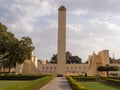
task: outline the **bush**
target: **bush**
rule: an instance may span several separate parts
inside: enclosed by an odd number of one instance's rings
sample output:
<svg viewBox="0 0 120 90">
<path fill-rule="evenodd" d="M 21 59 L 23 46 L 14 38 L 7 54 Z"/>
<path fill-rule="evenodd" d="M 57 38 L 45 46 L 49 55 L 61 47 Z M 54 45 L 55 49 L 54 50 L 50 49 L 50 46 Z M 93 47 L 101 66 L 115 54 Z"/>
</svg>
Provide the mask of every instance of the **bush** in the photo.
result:
<svg viewBox="0 0 120 90">
<path fill-rule="evenodd" d="M 95 77 L 74 77 L 75 80 L 80 81 L 96 81 L 98 79 Z"/>
<path fill-rule="evenodd" d="M 110 77 L 108 78 L 113 79 L 120 80 L 120 77 Z"/>
<path fill-rule="evenodd" d="M 0 80 L 33 80 L 44 77 L 43 75 L 1 75 L 0 78 Z"/>
<path fill-rule="evenodd" d="M 73 89 L 74 90 L 91 90 L 87 88 L 86 88 L 78 82 L 71 77 L 67 76 L 67 78 L 70 84 Z"/>
<path fill-rule="evenodd" d="M 113 85 L 120 86 L 120 80 L 113 79 L 107 78 L 106 77 L 106 82 Z"/>
</svg>

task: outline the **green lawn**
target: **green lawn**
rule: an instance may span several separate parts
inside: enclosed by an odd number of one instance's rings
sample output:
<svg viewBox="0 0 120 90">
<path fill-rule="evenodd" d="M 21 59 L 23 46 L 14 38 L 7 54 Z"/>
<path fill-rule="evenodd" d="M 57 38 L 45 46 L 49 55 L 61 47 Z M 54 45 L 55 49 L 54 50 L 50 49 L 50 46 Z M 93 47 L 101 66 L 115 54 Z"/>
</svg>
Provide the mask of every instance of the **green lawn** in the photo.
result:
<svg viewBox="0 0 120 90">
<path fill-rule="evenodd" d="M 16 87 L 22 85 L 24 85 L 26 83 L 30 83 L 32 81 L 2 81 L 1 79 L 0 84 L 0 90 L 4 89 L 2 88 L 12 87 L 12 86 Z"/>
<path fill-rule="evenodd" d="M 120 90 L 120 87 L 116 87 L 111 85 L 103 84 L 105 83 L 95 82 L 80 82 L 81 84 L 88 88 L 92 90 Z"/>
<path fill-rule="evenodd" d="M 0 90 L 36 90 L 40 88 L 46 84 L 51 80 L 52 80 L 52 76 L 44 76 L 46 77 L 39 78 L 35 80 L 21 80 L 23 81 L 17 80 L 0 80 Z"/>
</svg>

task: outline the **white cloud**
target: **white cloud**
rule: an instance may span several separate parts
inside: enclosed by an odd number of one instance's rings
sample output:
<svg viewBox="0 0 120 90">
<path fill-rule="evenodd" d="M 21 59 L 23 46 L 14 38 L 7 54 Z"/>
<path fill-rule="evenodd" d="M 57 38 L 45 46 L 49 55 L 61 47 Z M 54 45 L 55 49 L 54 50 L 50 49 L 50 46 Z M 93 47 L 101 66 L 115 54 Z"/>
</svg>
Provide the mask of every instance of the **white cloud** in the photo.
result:
<svg viewBox="0 0 120 90">
<path fill-rule="evenodd" d="M 97 30 L 96 33 L 106 35 L 105 34 L 113 35 L 112 36 L 120 33 L 120 26 L 116 24 L 113 22 L 106 21 L 96 20 L 92 20 L 90 23 L 94 30 Z M 100 33 L 98 33 L 98 32 L 99 32 Z"/>
<path fill-rule="evenodd" d="M 67 24 L 67 29 L 69 30 L 73 30 L 74 32 L 78 31 L 82 31 L 82 25 L 80 25 L 76 24 L 78 25 L 73 24 L 75 25 L 71 24 Z"/>
<path fill-rule="evenodd" d="M 85 60 L 87 59 L 88 55 L 92 53 L 94 51 L 98 52 L 98 51 L 103 49 L 107 49 L 112 50 L 109 52 L 115 52 L 116 56 L 120 57 L 118 53 L 120 53 L 119 47 L 120 41 L 119 43 L 120 37 L 120 23 L 119 25 L 120 19 L 120 10 L 119 12 L 120 4 L 120 0 L 68 0 L 19 0 L 0 0 L 0 21 L 8 27 L 10 31 L 11 31 L 18 37 L 26 36 L 30 36 L 33 40 L 36 49 L 35 50 L 35 54 L 40 58 L 50 59 L 51 56 L 57 52 L 57 23 L 57 19 L 58 7 L 62 4 L 66 6 L 67 10 L 67 50 L 69 50 L 74 54 L 78 55 Z"/>
<path fill-rule="evenodd" d="M 88 10 L 77 9 L 79 10 L 74 10 L 72 13 L 78 16 L 83 15 L 85 15 L 89 13 Z"/>
</svg>

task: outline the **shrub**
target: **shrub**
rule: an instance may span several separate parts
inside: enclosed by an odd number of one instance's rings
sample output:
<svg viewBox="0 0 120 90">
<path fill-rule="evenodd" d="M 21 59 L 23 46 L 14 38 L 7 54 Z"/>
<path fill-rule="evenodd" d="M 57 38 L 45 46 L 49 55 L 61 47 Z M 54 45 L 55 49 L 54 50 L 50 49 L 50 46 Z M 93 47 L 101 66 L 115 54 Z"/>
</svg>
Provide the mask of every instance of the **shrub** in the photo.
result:
<svg viewBox="0 0 120 90">
<path fill-rule="evenodd" d="M 108 77 L 112 79 L 120 80 L 120 77 Z"/>
<path fill-rule="evenodd" d="M 44 77 L 43 75 L 1 75 L 0 78 L 0 80 L 33 80 Z"/>
<path fill-rule="evenodd" d="M 106 82 L 113 85 L 120 86 L 120 80 L 113 79 L 107 78 L 106 77 Z"/>
<path fill-rule="evenodd" d="M 74 90 L 91 90 L 87 88 L 86 88 L 78 82 L 71 77 L 69 76 L 67 76 L 67 78 L 70 84 L 73 89 Z"/>
<path fill-rule="evenodd" d="M 95 77 L 74 77 L 75 80 L 80 81 L 96 81 L 98 79 Z"/>
</svg>

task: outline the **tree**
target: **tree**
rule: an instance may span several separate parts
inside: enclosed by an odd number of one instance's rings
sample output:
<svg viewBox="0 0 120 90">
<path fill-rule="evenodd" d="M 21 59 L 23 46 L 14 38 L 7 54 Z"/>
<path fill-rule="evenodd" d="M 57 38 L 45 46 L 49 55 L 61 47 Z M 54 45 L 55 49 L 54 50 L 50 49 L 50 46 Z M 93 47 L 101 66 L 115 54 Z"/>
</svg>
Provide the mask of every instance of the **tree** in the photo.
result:
<svg viewBox="0 0 120 90">
<path fill-rule="evenodd" d="M 11 45 L 12 46 L 14 42 L 14 40 L 18 40 L 14 37 L 14 33 L 13 35 L 12 33 L 7 31 L 7 27 L 3 25 L 0 23 L 0 60 L 2 60 L 6 58 L 6 55 L 7 57 L 9 53 L 8 53 L 10 49 Z"/>
<path fill-rule="evenodd" d="M 88 60 L 84 62 L 84 64 L 88 64 Z"/>
<path fill-rule="evenodd" d="M 54 54 L 50 61 L 50 63 L 56 64 L 57 62 L 57 55 Z"/>
<path fill-rule="evenodd" d="M 114 58 L 113 60 L 110 56 L 109 59 L 109 60 L 111 64 L 114 60 Z"/>
<path fill-rule="evenodd" d="M 107 78 L 109 75 L 109 71 L 118 71 L 119 69 L 119 67 L 115 66 L 111 66 L 108 65 L 104 66 L 100 66 L 96 69 L 99 71 L 103 71 L 107 72 Z"/>
<path fill-rule="evenodd" d="M 82 59 L 77 56 L 70 56 L 69 59 L 71 62 L 70 63 L 78 64 L 82 63 Z"/>
<path fill-rule="evenodd" d="M 87 77 L 87 73 L 85 71 L 85 77 Z"/>
<path fill-rule="evenodd" d="M 68 58 L 73 55 L 71 53 L 71 52 L 67 51 L 66 53 L 66 57 Z"/>
<path fill-rule="evenodd" d="M 66 54 L 66 62 L 67 64 L 71 63 L 71 61 L 70 57 L 72 57 L 72 56 L 71 52 L 67 51 Z"/>
<path fill-rule="evenodd" d="M 4 68 L 9 68 L 9 72 L 10 72 L 10 68 L 16 67 L 16 63 L 20 63 L 20 64 L 24 62 L 25 59 L 30 59 L 31 57 L 31 52 L 33 51 L 34 47 L 33 47 L 31 38 L 27 37 L 23 37 L 21 38 L 23 39 L 19 40 L 14 36 L 14 34 L 8 31 L 7 32 L 7 27 L 4 25 L 0 23 L 0 62 Z"/>
<path fill-rule="evenodd" d="M 16 42 L 15 42 L 11 44 L 9 48 L 8 46 L 8 55 L 7 53 L 6 58 L 3 59 L 2 64 L 4 68 L 9 68 L 9 73 L 10 71 L 10 69 L 14 67 L 16 67 L 16 61 L 17 63 L 16 59 L 17 61 L 16 57 L 19 57 L 17 55 L 16 48 L 18 48 L 16 44 Z"/>
<path fill-rule="evenodd" d="M 66 54 L 66 63 L 69 64 L 74 64 L 72 63 L 78 64 L 82 63 L 82 59 L 77 56 L 72 56 L 71 52 L 67 51 Z M 57 54 L 54 54 L 51 59 L 50 62 L 50 63 L 54 63 L 55 65 L 57 62 Z"/>
<path fill-rule="evenodd" d="M 31 58 L 32 52 L 34 49 L 34 47 L 32 43 L 32 39 L 29 37 L 22 37 L 21 41 L 20 39 L 18 43 L 18 48 L 16 48 L 17 50 L 17 63 L 21 64 L 21 63 L 25 62 L 23 61 L 27 59 L 30 60 Z"/>
<path fill-rule="evenodd" d="M 5 67 L 9 68 L 7 67 L 11 68 L 9 67 L 14 65 L 12 64 L 11 66 L 11 63 L 15 62 L 12 60 L 12 56 L 13 56 L 15 55 L 11 53 L 16 49 L 13 49 L 15 45 L 18 40 L 14 35 L 14 34 L 8 31 L 7 32 L 7 27 L 4 25 L 0 23 L 0 62 L 4 68 Z"/>
</svg>

